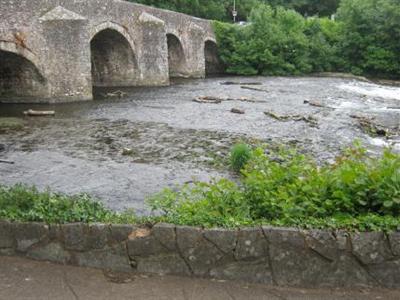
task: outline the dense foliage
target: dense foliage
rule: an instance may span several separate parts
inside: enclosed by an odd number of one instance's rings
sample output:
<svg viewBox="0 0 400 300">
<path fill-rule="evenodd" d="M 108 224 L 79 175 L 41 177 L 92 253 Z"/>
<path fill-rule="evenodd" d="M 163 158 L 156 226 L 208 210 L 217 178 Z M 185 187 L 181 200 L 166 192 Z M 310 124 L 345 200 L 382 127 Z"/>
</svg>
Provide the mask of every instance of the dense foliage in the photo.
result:
<svg viewBox="0 0 400 300">
<path fill-rule="evenodd" d="M 130 1 L 171 10 L 209 19 L 223 21 L 228 21 L 232 20 L 233 0 L 132 0 Z M 238 21 L 245 21 L 253 8 L 260 4 L 268 4 L 275 7 L 280 6 L 291 9 L 293 9 L 304 15 L 312 15 L 329 16 L 335 13 L 340 0 L 236 0 L 236 8 L 238 12 Z"/>
<path fill-rule="evenodd" d="M 70 196 L 58 193 L 54 193 L 49 191 L 40 192 L 36 188 L 23 185 L 17 185 L 9 187 L 0 185 L 0 220 L 5 219 L 15 221 L 36 221 L 50 223 L 62 223 L 83 222 L 87 223 L 96 222 L 104 222 L 121 223 L 132 222 L 135 220 L 135 216 L 129 212 L 123 213 L 117 213 L 107 209 L 100 203 L 95 201 L 89 196 L 84 194 L 80 195 Z"/>
<path fill-rule="evenodd" d="M 353 73 L 363 73 L 372 74 L 378 76 L 386 76 L 396 78 L 400 78 L 400 4 L 399 0 L 342 0 L 338 15 L 339 19 L 343 24 L 343 29 L 341 39 L 341 46 L 342 54 L 347 60 L 348 66 Z"/>
<path fill-rule="evenodd" d="M 400 3 L 396 0 L 343 0 L 339 8 L 337 22 L 326 18 L 306 18 L 292 10 L 288 10 L 281 7 L 273 8 L 267 5 L 260 5 L 251 12 L 250 23 L 246 26 L 238 26 L 231 24 L 215 22 L 215 29 L 218 39 L 221 59 L 227 67 L 227 73 L 247 75 L 294 75 L 312 72 L 333 71 L 342 71 L 381 77 L 400 78 Z"/>
<path fill-rule="evenodd" d="M 282 8 L 273 9 L 272 7 L 264 5 L 253 11 L 250 18 L 252 24 L 245 26 L 236 26 L 231 24 L 216 22 L 215 29 L 218 39 L 221 59 L 227 66 L 227 73 L 250 75 L 260 74 L 265 75 L 279 75 L 307 73 L 312 71 L 333 70 L 336 66 L 336 55 L 337 49 L 335 45 L 339 24 L 328 19 L 311 19 L 307 20 L 295 11 Z"/>
<path fill-rule="evenodd" d="M 261 224 L 270 224 L 284 226 L 346 228 L 364 230 L 387 229 L 396 229 L 400 224 L 400 156 L 388 150 L 379 158 L 368 157 L 365 150 L 358 146 L 347 150 L 333 165 L 318 166 L 309 158 L 294 151 L 281 151 L 278 156 L 271 158 L 260 148 L 254 150 L 252 157 L 242 172 L 243 178 L 240 184 L 224 179 L 208 183 L 198 183 L 193 186 L 185 186 L 178 192 L 168 189 L 149 200 L 153 209 L 163 212 L 165 221 L 181 224 L 212 226 L 231 226 Z"/>
</svg>

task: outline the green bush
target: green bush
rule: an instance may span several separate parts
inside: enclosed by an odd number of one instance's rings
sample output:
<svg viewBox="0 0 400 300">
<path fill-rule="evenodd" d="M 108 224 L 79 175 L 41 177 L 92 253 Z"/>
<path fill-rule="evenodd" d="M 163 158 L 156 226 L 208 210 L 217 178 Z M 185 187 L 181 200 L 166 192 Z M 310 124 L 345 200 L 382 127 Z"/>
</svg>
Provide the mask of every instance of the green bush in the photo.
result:
<svg viewBox="0 0 400 300">
<path fill-rule="evenodd" d="M 150 199 L 152 209 L 163 211 L 164 220 L 175 223 L 208 226 L 231 226 L 263 223 L 284 226 L 347 228 L 365 230 L 388 229 L 396 229 L 400 224 L 400 156 L 387 149 L 380 158 L 369 157 L 359 145 L 347 150 L 333 165 L 319 166 L 311 159 L 294 151 L 282 151 L 270 160 L 262 148 L 256 149 L 252 157 L 242 172 L 244 176 L 240 185 L 225 179 L 209 183 L 198 183 L 191 187 L 187 186 L 177 192 L 168 189 Z"/>
<path fill-rule="evenodd" d="M 241 172 L 240 171 L 250 159 L 252 154 L 251 149 L 247 144 L 240 143 L 233 146 L 230 153 L 230 163 L 233 170 L 237 172 Z"/>
</svg>

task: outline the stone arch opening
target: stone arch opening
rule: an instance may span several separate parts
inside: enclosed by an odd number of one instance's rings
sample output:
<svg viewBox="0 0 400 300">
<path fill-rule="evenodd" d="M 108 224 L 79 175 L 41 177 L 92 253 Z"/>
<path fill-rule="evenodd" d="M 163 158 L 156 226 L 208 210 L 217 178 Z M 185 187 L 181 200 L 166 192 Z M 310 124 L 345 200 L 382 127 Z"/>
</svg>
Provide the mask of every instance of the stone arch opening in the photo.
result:
<svg viewBox="0 0 400 300">
<path fill-rule="evenodd" d="M 168 56 L 169 69 L 169 73 L 170 77 L 186 77 L 187 72 L 186 67 L 186 60 L 184 52 L 183 47 L 178 37 L 173 34 L 167 34 Z"/>
<path fill-rule="evenodd" d="M 205 43 L 204 49 L 205 61 L 205 70 L 206 76 L 210 76 L 217 75 L 223 73 L 223 68 L 218 55 L 218 49 L 217 45 L 214 41 L 208 40 Z"/>
<path fill-rule="evenodd" d="M 97 33 L 92 39 L 90 44 L 91 50 L 92 78 L 94 86 L 106 87 L 119 86 L 131 86 L 137 84 L 138 68 L 135 54 L 129 42 L 121 33 L 114 29 L 107 28 Z"/>
<path fill-rule="evenodd" d="M 10 99 L 11 100 L 17 98 L 28 98 L 41 97 L 45 95 L 46 87 L 46 81 L 37 68 L 30 60 L 16 53 L 8 51 L 0 50 L 0 100 L 2 101 Z"/>
</svg>

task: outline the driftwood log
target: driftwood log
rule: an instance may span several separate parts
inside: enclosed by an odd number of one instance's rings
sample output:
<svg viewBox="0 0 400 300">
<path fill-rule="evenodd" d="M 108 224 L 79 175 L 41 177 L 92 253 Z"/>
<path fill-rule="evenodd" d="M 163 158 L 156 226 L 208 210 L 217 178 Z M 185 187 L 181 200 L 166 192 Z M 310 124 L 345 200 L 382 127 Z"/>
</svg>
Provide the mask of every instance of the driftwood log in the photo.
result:
<svg viewBox="0 0 400 300">
<path fill-rule="evenodd" d="M 327 106 L 326 106 L 323 104 L 317 101 L 308 100 L 304 100 L 304 104 L 307 104 L 314 107 L 330 109 L 331 110 L 335 110 L 335 108 Z"/>
<path fill-rule="evenodd" d="M 14 164 L 14 162 L 12 161 L 4 160 L 0 159 L 0 163 L 10 164 Z"/>
<path fill-rule="evenodd" d="M 221 82 L 220 85 L 262 85 L 262 83 L 260 82 L 240 82 L 228 81 L 224 81 L 226 82 Z"/>
<path fill-rule="evenodd" d="M 222 98 L 210 96 L 200 96 L 193 99 L 194 102 L 201 103 L 207 103 L 218 104 L 225 100 L 226 100 L 226 98 Z"/>
<path fill-rule="evenodd" d="M 53 116 L 55 115 L 55 111 L 40 111 L 29 109 L 28 111 L 24 111 L 24 115 L 29 116 Z"/>
<path fill-rule="evenodd" d="M 241 88 L 244 89 L 257 91 L 262 92 L 266 92 L 268 93 L 269 91 L 267 89 L 261 88 L 256 87 L 247 85 L 242 85 Z"/>
<path fill-rule="evenodd" d="M 100 95 L 104 98 L 116 98 L 120 99 L 128 95 L 126 94 L 128 93 L 122 92 L 124 91 L 117 90 L 117 91 L 105 93 L 103 93 Z"/>
<path fill-rule="evenodd" d="M 267 101 L 252 99 L 247 97 L 233 98 L 226 97 L 206 96 L 200 96 L 193 99 L 194 102 L 201 103 L 209 103 L 218 104 L 222 102 L 223 101 L 238 101 L 254 103 L 261 102 L 265 102 Z"/>
<path fill-rule="evenodd" d="M 303 121 L 309 124 L 313 127 L 317 127 L 318 125 L 318 121 L 315 117 L 311 116 L 295 115 L 277 115 L 276 113 L 269 111 L 265 111 L 264 114 L 274 119 L 285 122 L 288 121 Z"/>
</svg>

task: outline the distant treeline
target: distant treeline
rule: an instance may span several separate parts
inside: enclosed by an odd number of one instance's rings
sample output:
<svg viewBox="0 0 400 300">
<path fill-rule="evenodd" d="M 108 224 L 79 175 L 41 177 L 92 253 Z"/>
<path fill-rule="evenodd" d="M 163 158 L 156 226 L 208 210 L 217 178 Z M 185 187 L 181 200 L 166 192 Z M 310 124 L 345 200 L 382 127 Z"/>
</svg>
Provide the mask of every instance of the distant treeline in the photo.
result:
<svg viewBox="0 0 400 300">
<path fill-rule="evenodd" d="M 222 21 L 228 21 L 232 20 L 233 0 L 130 0 L 130 1 L 180 12 L 203 18 Z M 273 6 L 273 7 L 282 6 L 286 8 L 293 9 L 304 15 L 312 15 L 329 16 L 335 13 L 339 4 L 340 0 L 236 0 L 236 5 L 238 13 L 238 21 L 245 21 L 250 14 L 251 10 L 261 4 L 267 4 Z"/>
</svg>

